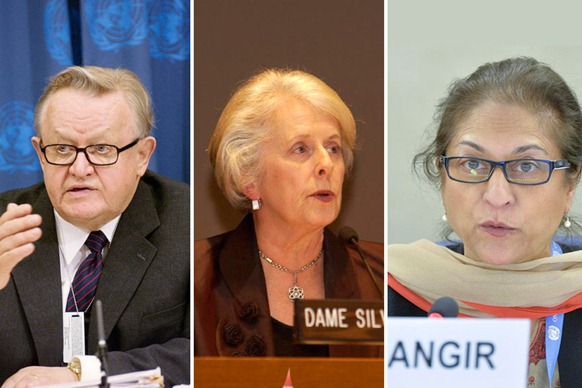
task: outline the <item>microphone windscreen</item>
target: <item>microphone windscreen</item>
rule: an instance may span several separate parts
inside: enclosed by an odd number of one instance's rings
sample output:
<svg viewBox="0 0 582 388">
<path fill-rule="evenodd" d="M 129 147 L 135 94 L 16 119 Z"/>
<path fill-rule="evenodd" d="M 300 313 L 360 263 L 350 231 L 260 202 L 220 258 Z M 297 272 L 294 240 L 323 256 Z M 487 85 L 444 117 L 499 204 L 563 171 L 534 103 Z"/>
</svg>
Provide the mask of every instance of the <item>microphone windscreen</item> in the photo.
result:
<svg viewBox="0 0 582 388">
<path fill-rule="evenodd" d="M 437 299 L 431 307 L 428 313 L 429 316 L 434 313 L 439 314 L 443 317 L 457 317 L 459 312 L 459 307 L 456 301 L 450 297 L 443 297 L 438 299 Z"/>
<path fill-rule="evenodd" d="M 339 237 L 345 242 L 350 243 L 348 244 L 354 243 L 358 243 L 359 239 L 357 232 L 352 228 L 348 226 L 345 226 L 340 229 L 339 233 Z"/>
</svg>

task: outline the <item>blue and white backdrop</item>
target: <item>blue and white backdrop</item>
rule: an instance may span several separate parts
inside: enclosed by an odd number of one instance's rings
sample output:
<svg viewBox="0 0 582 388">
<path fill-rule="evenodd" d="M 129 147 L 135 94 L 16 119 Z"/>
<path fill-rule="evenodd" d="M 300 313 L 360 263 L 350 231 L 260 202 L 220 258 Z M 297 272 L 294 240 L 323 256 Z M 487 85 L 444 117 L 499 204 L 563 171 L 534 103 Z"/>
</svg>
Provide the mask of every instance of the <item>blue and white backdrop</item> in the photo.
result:
<svg viewBox="0 0 582 388">
<path fill-rule="evenodd" d="M 0 191 L 27 186 L 42 180 L 40 165 L 30 141 L 34 134 L 33 119 L 34 106 L 50 77 L 71 65 L 90 65 L 127 68 L 135 72 L 148 89 L 153 99 L 156 118 L 156 128 L 153 133 L 158 143 L 150 168 L 166 176 L 189 183 L 190 173 L 190 0 L 0 0 Z"/>
</svg>

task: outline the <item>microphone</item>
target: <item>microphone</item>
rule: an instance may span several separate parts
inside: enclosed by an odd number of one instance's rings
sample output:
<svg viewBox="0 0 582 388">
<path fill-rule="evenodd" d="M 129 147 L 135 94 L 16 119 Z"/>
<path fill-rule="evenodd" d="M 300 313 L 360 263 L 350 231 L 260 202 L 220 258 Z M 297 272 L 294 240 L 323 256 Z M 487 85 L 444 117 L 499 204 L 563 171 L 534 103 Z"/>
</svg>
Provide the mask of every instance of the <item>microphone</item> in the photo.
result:
<svg viewBox="0 0 582 388">
<path fill-rule="evenodd" d="M 339 233 L 339 237 L 345 242 L 355 247 L 365 265 L 370 276 L 380 296 L 383 297 L 383 294 L 379 285 L 376 279 L 373 274 L 372 270 L 366 258 L 358 244 L 359 238 L 357 232 L 352 228 L 348 226 L 345 226 L 340 229 Z"/>
<path fill-rule="evenodd" d="M 107 351 L 107 347 L 105 338 L 102 305 L 101 301 L 97 300 L 95 305 L 96 309 L 97 319 L 98 341 L 98 351 L 97 355 L 101 363 L 101 382 L 99 386 L 101 388 L 109 388 L 108 377 Z"/>
<path fill-rule="evenodd" d="M 457 303 L 453 298 L 449 297 L 441 297 L 434 302 L 430 309 L 428 313 L 428 318 L 435 318 L 439 319 L 446 318 L 454 318 L 458 316 L 459 311 L 459 307 Z"/>
</svg>

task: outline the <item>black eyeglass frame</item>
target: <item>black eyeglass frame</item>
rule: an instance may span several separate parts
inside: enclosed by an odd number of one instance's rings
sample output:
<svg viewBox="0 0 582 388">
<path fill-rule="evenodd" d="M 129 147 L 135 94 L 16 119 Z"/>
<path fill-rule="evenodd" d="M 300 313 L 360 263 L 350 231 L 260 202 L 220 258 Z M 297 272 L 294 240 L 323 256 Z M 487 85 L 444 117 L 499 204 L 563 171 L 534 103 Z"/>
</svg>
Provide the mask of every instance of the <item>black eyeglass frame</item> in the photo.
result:
<svg viewBox="0 0 582 388">
<path fill-rule="evenodd" d="M 471 183 L 469 184 L 487 182 L 491 177 L 496 167 L 498 167 L 502 169 L 505 178 L 509 183 L 519 185 L 530 186 L 539 185 L 547 183 L 550 179 L 554 170 L 563 170 L 571 167 L 572 163 L 565 159 L 552 160 L 529 158 L 525 158 L 503 161 L 494 161 L 482 158 L 463 156 L 450 156 L 440 155 L 439 161 L 446 171 L 448 177 L 452 180 L 464 183 Z M 513 181 L 508 175 L 506 169 L 506 164 L 514 162 L 518 162 L 520 161 L 530 161 L 546 163 L 549 167 L 547 179 L 541 182 L 531 183 L 525 183 Z M 489 173 L 486 178 L 480 180 L 470 181 L 460 179 L 452 177 L 449 171 L 449 164 L 450 160 L 455 160 L 458 159 L 467 159 L 480 161 L 489 163 L 491 167 Z"/>
<path fill-rule="evenodd" d="M 69 166 L 75 163 L 79 153 L 82 152 L 84 153 L 87 160 L 91 165 L 98 166 L 109 166 L 117 163 L 120 153 L 135 146 L 142 138 L 138 138 L 130 143 L 122 147 L 118 147 L 114 145 L 106 144 L 95 144 L 89 145 L 85 147 L 80 148 L 73 145 L 60 143 L 43 146 L 41 141 L 40 148 L 44 155 L 47 162 L 52 165 L 65 166 Z M 75 149 L 75 156 L 73 160 L 68 163 L 56 163 L 49 161 L 46 155 L 46 147 L 54 147 L 56 146 L 65 146 L 70 147 Z M 90 155 L 86 152 L 87 148 L 95 147 L 96 146 L 105 146 L 115 148 L 117 152 L 116 155 L 115 161 L 108 163 L 95 163 L 92 161 Z"/>
</svg>

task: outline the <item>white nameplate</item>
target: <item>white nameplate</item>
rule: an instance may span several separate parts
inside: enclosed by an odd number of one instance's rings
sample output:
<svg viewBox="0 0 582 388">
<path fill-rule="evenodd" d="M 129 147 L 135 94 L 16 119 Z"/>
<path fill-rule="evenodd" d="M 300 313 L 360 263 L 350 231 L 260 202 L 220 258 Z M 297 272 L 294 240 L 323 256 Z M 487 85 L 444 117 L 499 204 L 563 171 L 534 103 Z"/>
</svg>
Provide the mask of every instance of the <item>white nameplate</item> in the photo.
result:
<svg viewBox="0 0 582 388">
<path fill-rule="evenodd" d="M 390 317 L 387 320 L 387 343 L 386 354 L 388 383 L 390 387 L 469 387 L 473 388 L 488 387 L 526 387 L 530 336 L 530 321 L 526 319 L 499 319 L 454 318 L 438 319 Z"/>
</svg>

